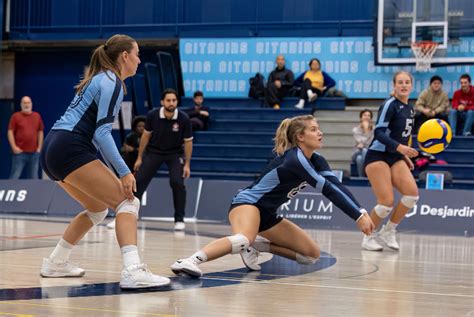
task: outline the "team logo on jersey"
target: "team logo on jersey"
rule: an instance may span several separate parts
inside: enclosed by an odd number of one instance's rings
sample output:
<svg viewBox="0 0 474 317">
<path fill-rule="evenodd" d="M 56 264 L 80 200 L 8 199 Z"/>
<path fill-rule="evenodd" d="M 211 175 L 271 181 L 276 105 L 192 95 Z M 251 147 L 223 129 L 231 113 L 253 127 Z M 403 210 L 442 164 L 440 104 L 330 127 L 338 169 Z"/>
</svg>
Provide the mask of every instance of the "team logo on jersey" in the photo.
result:
<svg viewBox="0 0 474 317">
<path fill-rule="evenodd" d="M 179 124 L 178 123 L 174 123 L 172 127 L 172 131 L 174 132 L 178 132 L 179 130 Z"/>
<path fill-rule="evenodd" d="M 297 195 L 299 191 L 305 188 L 308 184 L 307 182 L 302 182 L 301 184 L 291 190 L 287 195 L 288 198 L 290 199 Z"/>
</svg>

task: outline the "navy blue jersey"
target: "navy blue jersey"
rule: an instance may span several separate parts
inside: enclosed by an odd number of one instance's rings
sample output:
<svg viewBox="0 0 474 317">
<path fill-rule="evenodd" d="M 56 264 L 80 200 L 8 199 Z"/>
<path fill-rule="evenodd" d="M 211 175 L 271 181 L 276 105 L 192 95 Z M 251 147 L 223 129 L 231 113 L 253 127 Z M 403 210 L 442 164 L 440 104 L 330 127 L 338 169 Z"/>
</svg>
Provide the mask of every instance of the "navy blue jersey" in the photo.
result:
<svg viewBox="0 0 474 317">
<path fill-rule="evenodd" d="M 119 112 L 123 98 L 122 82 L 120 78 L 116 78 L 115 73 L 108 71 L 95 75 L 88 84 L 81 92 L 77 94 L 62 117 L 53 125 L 52 130 L 64 130 L 76 133 L 84 137 L 87 141 L 92 143 L 99 150 L 107 164 L 112 168 L 112 166 L 121 178 L 131 172 L 122 158 L 111 134 L 113 123 Z"/>
<path fill-rule="evenodd" d="M 190 141 L 193 139 L 193 135 L 191 122 L 187 114 L 179 109 L 175 109 L 174 113 L 171 119 L 167 119 L 165 116 L 164 107 L 160 107 L 149 111 L 146 118 L 145 131 L 153 133 L 147 147 L 147 151 L 157 154 L 165 155 L 178 154 L 183 154 L 183 145 L 185 141 Z"/>
<path fill-rule="evenodd" d="M 232 204 L 251 204 L 269 210 L 275 210 L 284 203 L 295 196 L 298 192 L 309 184 L 325 196 L 351 218 L 357 220 L 361 215 L 361 206 L 348 190 L 341 184 L 335 175 L 331 170 L 326 160 L 319 153 L 314 153 L 310 160 L 307 159 L 299 148 L 293 148 L 286 151 L 283 155 L 279 156 L 272 160 L 264 170 L 259 178 L 254 183 L 237 194 L 233 199 Z"/>
<path fill-rule="evenodd" d="M 378 115 L 374 132 L 374 139 L 368 149 L 383 152 L 395 152 L 399 144 L 408 145 L 411 135 L 414 119 L 414 109 L 409 105 L 402 102 L 394 97 L 391 97 L 385 101 L 383 105 L 379 108 Z"/>
</svg>

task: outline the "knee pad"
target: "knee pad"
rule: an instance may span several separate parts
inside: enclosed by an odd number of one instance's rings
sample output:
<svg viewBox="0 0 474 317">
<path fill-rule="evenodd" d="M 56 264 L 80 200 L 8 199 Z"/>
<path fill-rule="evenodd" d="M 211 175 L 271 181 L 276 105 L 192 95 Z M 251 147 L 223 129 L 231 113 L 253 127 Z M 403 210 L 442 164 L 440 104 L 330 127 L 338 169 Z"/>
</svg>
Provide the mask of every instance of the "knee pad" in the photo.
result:
<svg viewBox="0 0 474 317">
<path fill-rule="evenodd" d="M 237 254 L 245 250 L 249 247 L 249 240 L 242 234 L 235 234 L 235 235 L 227 237 L 231 243 L 232 247 L 232 249 L 231 253 L 233 254 Z"/>
<path fill-rule="evenodd" d="M 85 213 L 91 221 L 95 227 L 95 225 L 97 225 L 103 221 L 106 217 L 108 213 L 108 209 L 105 209 L 105 210 L 98 212 L 91 212 L 87 210 L 86 209 Z"/>
<path fill-rule="evenodd" d="M 415 206 L 419 198 L 419 196 L 415 196 L 403 195 L 401 198 L 401 203 L 406 207 L 411 209 L 412 208 Z"/>
<path fill-rule="evenodd" d="M 132 202 L 126 199 L 119 204 L 115 210 L 116 216 L 120 213 L 128 213 L 136 216 L 137 220 L 138 218 L 140 206 L 140 201 L 136 196 Z"/>
<path fill-rule="evenodd" d="M 310 265 L 315 263 L 318 259 L 313 257 L 305 256 L 297 252 L 296 253 L 296 262 L 303 265 Z"/>
<path fill-rule="evenodd" d="M 384 205 L 378 204 L 374 207 L 375 213 L 376 213 L 378 217 L 382 219 L 387 217 L 391 212 L 393 208 L 394 207 L 389 207 Z"/>
</svg>

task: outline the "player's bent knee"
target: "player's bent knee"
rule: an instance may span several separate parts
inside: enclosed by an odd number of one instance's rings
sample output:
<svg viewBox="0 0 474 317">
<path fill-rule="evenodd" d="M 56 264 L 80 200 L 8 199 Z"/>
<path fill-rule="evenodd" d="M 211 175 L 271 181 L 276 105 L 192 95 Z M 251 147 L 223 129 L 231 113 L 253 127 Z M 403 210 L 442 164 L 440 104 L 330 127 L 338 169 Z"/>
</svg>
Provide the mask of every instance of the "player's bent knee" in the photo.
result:
<svg viewBox="0 0 474 317">
<path fill-rule="evenodd" d="M 108 213 L 108 208 L 104 210 L 99 212 L 95 212 L 85 211 L 86 216 L 90 219 L 93 225 L 93 226 L 97 225 L 103 221 L 106 217 Z"/>
<path fill-rule="evenodd" d="M 386 206 L 384 205 L 379 204 L 374 207 L 374 210 L 378 217 L 382 219 L 387 217 L 391 212 L 393 208 L 393 207 Z"/>
<path fill-rule="evenodd" d="M 232 249 L 231 253 L 233 254 L 237 254 L 245 250 L 249 247 L 250 243 L 247 237 L 242 234 L 236 234 L 234 235 L 226 237 L 228 238 L 231 243 Z"/>
<path fill-rule="evenodd" d="M 319 255 L 318 257 L 314 257 L 303 255 L 297 252 L 296 253 L 296 262 L 303 265 L 310 265 L 316 263 L 317 259 L 318 261 Z"/>
<path fill-rule="evenodd" d="M 401 202 L 405 207 L 410 208 L 410 209 L 414 207 L 418 201 L 419 197 L 420 196 L 416 196 L 404 195 L 401 198 Z"/>
<path fill-rule="evenodd" d="M 133 215 L 137 218 L 138 218 L 140 206 L 140 201 L 139 199 L 135 197 L 133 201 L 125 200 L 120 203 L 115 210 L 116 214 L 117 215 L 121 213 L 128 213 Z"/>
</svg>

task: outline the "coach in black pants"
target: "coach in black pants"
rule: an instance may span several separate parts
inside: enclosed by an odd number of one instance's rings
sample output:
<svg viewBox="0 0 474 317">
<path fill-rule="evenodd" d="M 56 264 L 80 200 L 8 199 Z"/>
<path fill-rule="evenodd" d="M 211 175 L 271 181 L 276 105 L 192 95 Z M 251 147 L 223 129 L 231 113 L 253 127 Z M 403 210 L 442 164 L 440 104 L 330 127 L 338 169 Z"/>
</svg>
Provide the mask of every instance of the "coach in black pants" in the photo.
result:
<svg viewBox="0 0 474 317">
<path fill-rule="evenodd" d="M 148 113 L 145 126 L 145 130 L 141 138 L 140 143 L 138 157 L 134 167 L 136 174 L 137 189 L 136 196 L 141 199 L 142 195 L 160 167 L 164 162 L 168 166 L 175 210 L 175 230 L 184 230 L 185 226 L 184 221 L 186 194 L 184 179 L 190 177 L 190 163 L 192 152 L 192 129 L 190 120 L 186 113 L 177 109 L 178 97 L 176 91 L 169 89 L 163 91 L 161 99 L 161 108 L 152 110 Z"/>
</svg>

